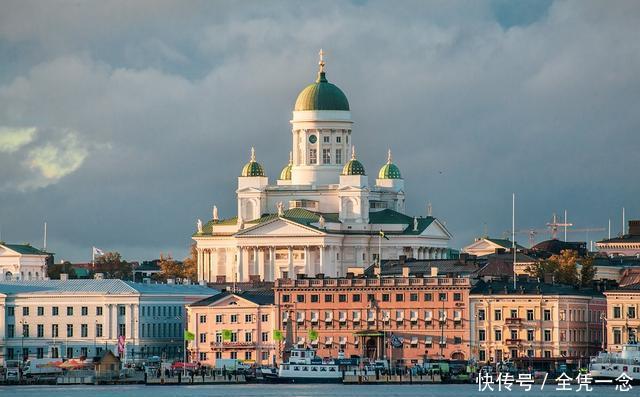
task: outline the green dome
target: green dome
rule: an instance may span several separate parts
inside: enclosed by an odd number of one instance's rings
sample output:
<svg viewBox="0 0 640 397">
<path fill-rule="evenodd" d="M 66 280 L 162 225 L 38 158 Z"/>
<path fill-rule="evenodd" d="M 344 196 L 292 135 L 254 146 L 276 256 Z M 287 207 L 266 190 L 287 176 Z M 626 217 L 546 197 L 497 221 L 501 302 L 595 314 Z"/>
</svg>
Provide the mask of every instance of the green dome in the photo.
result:
<svg viewBox="0 0 640 397">
<path fill-rule="evenodd" d="M 258 176 L 262 177 L 266 175 L 263 168 L 256 160 L 254 147 L 251 150 L 251 158 L 249 162 L 243 167 L 241 174 L 242 177 L 254 177 Z"/>
<path fill-rule="evenodd" d="M 366 175 L 364 167 L 356 158 L 355 153 L 355 148 L 356 147 L 352 146 L 352 154 L 351 161 L 347 162 L 343 168 L 342 174 L 343 176 L 354 175 Z"/>
<path fill-rule="evenodd" d="M 349 104 L 346 96 L 341 89 L 335 85 L 328 82 L 324 69 L 325 64 L 323 58 L 323 52 L 321 49 L 320 54 L 319 70 L 317 79 L 315 83 L 309 85 L 301 91 L 297 98 L 293 111 L 328 110 L 349 111 Z"/>
<path fill-rule="evenodd" d="M 291 180 L 292 178 L 292 154 L 290 151 L 290 157 L 289 162 L 282 170 L 280 174 L 280 180 Z"/>
<path fill-rule="evenodd" d="M 378 179 L 402 179 L 401 174 L 399 169 L 392 161 L 391 155 L 391 151 L 389 149 L 388 155 L 388 159 L 386 164 L 382 166 L 378 174 Z"/>
</svg>

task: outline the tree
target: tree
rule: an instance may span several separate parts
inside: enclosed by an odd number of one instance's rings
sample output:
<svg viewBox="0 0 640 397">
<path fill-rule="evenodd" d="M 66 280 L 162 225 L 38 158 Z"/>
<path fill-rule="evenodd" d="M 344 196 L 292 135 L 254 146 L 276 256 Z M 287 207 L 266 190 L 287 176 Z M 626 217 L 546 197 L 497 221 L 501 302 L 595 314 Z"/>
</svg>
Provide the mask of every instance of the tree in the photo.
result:
<svg viewBox="0 0 640 397">
<path fill-rule="evenodd" d="M 165 281 L 168 279 L 175 279 L 183 277 L 183 271 L 181 263 L 173 259 L 171 255 L 165 255 L 161 253 L 160 258 L 158 265 L 161 269 L 161 273 L 155 275 L 155 280 Z"/>
<path fill-rule="evenodd" d="M 183 264 L 183 277 L 189 279 L 193 282 L 197 282 L 197 276 L 198 278 L 197 269 L 197 252 L 196 245 L 197 244 L 193 243 L 190 248 L 190 256 L 184 259 Z"/>
<path fill-rule="evenodd" d="M 577 267 L 577 262 L 579 258 L 577 251 L 569 250 L 564 250 L 558 255 L 553 255 L 548 259 L 527 268 L 528 273 L 544 281 L 545 276 L 549 275 L 553 276 L 555 282 L 572 285 L 580 285 L 582 277 L 578 274 Z"/>
<path fill-rule="evenodd" d="M 580 260 L 581 269 L 580 267 L 580 283 L 582 287 L 586 287 L 591 284 L 596 274 L 596 269 L 594 265 L 594 258 L 587 257 Z"/>
<path fill-rule="evenodd" d="M 47 268 L 47 276 L 51 279 L 60 279 L 60 274 L 64 273 L 68 274 L 68 279 L 76 279 L 77 277 L 75 271 L 72 267 L 71 263 L 67 261 L 62 263 L 49 265 Z"/>
<path fill-rule="evenodd" d="M 114 278 L 126 280 L 132 278 L 132 266 L 127 262 L 122 260 L 120 253 L 116 252 L 107 252 L 95 260 L 95 271 L 104 273 L 106 278 Z"/>
</svg>

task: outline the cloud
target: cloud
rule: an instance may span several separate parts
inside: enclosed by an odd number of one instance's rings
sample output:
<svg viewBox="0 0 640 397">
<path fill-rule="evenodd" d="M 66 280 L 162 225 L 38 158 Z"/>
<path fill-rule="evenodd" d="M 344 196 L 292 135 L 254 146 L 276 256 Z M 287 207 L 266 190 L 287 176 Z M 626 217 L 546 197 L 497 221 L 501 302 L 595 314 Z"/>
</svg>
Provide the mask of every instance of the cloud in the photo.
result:
<svg viewBox="0 0 640 397">
<path fill-rule="evenodd" d="M 22 128 L 0 127 L 0 153 L 11 153 L 15 152 L 32 141 L 36 133 L 36 128 L 32 127 Z"/>
<path fill-rule="evenodd" d="M 25 164 L 30 170 L 34 171 L 33 177 L 19 184 L 19 188 L 24 190 L 44 187 L 57 182 L 62 178 L 76 171 L 82 164 L 88 155 L 88 150 L 80 144 L 76 133 L 72 131 L 66 131 L 63 137 L 55 143 L 50 143 L 40 147 L 35 147 L 28 152 Z"/>
</svg>

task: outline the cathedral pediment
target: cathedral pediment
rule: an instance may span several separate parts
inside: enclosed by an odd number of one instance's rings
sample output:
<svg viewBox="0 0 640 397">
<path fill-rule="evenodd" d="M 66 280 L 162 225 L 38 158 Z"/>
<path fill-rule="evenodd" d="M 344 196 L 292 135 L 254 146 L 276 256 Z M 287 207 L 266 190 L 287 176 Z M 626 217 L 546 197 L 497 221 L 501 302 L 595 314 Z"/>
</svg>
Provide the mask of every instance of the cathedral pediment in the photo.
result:
<svg viewBox="0 0 640 397">
<path fill-rule="evenodd" d="M 326 234 L 312 227 L 303 225 L 287 219 L 278 218 L 273 220 L 250 227 L 236 233 L 236 237 L 258 236 L 273 237 L 285 237 L 321 236 Z"/>
<path fill-rule="evenodd" d="M 423 236 L 427 236 L 437 238 L 444 238 L 449 239 L 453 237 L 449 232 L 444 225 L 442 225 L 437 219 L 433 219 L 435 220 L 420 234 Z"/>
</svg>

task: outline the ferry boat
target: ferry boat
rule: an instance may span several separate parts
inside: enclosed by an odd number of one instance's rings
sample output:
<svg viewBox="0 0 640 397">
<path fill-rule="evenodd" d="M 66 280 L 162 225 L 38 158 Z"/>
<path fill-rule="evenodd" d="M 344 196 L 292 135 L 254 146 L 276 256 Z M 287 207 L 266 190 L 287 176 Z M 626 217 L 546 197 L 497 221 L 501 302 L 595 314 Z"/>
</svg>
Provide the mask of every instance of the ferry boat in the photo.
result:
<svg viewBox="0 0 640 397">
<path fill-rule="evenodd" d="M 630 378 L 630 382 L 635 383 L 640 383 L 640 345 L 636 343 L 629 343 L 624 345 L 620 353 L 613 353 L 601 352 L 596 356 L 592 358 L 589 367 L 589 373 L 593 379 L 610 379 L 614 380 L 619 377 L 624 373 Z"/>
<path fill-rule="evenodd" d="M 347 359 L 343 358 L 324 360 L 316 356 L 314 349 L 306 348 L 293 348 L 290 353 L 289 359 L 279 365 L 277 378 L 269 380 L 280 383 L 341 383 L 343 378 L 343 372 L 348 370 L 352 367 L 358 364 L 352 359 Z"/>
</svg>

